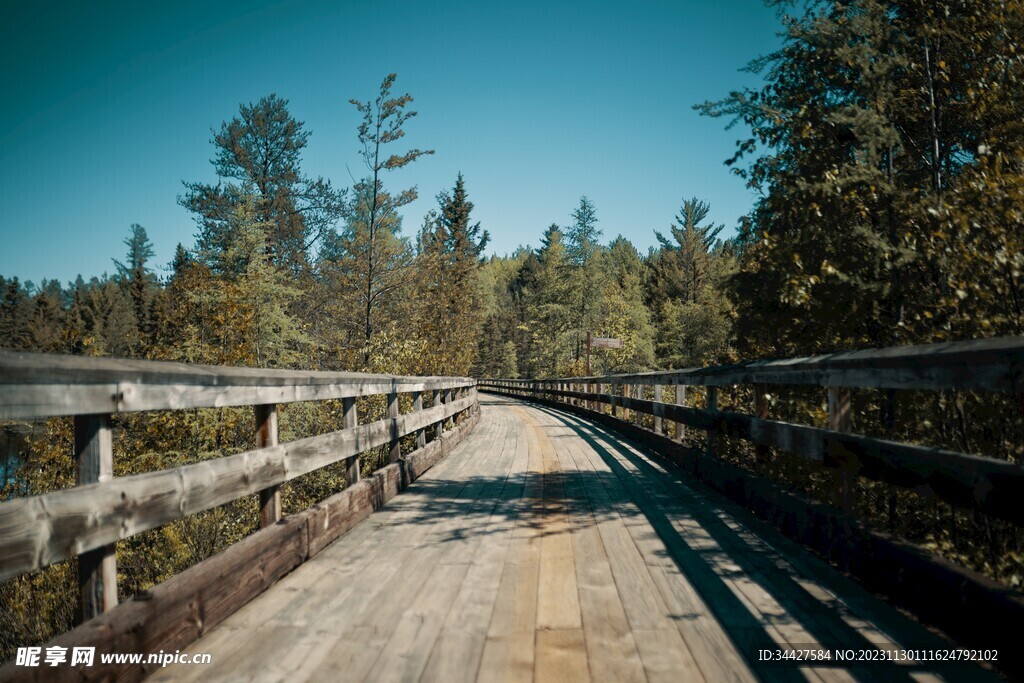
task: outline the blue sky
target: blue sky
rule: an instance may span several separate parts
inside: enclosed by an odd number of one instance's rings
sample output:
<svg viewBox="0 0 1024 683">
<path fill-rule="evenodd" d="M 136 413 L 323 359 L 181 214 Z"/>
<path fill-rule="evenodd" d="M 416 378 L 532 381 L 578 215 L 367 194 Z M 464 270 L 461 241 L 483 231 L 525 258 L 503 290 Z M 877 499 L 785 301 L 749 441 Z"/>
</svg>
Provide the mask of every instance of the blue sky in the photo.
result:
<svg viewBox="0 0 1024 683">
<path fill-rule="evenodd" d="M 464 173 L 475 216 L 492 235 L 491 251 L 507 253 L 520 244 L 536 245 L 547 224 L 565 224 L 582 193 L 594 200 L 606 240 L 622 233 L 644 251 L 673 220 L 683 197 L 697 196 L 711 203 L 711 217 L 733 229 L 754 197 L 724 165 L 742 131 L 724 131 L 724 121 L 699 117 L 691 105 L 757 82 L 739 68 L 779 45 L 777 16 L 757 0 L 648 2 L 490 1 L 198 2 L 183 2 L 11 3 L 0 26 L 0 200 L 0 274 L 34 280 L 99 275 L 112 269 L 132 222 L 145 226 L 154 244 L 157 264 L 168 263 L 177 242 L 191 247 L 196 229 L 190 215 L 175 202 L 185 180 L 213 181 L 211 129 L 238 113 L 238 105 L 274 92 L 290 101 L 290 110 L 312 133 L 303 161 L 304 172 L 347 186 L 363 173 L 356 138 L 358 114 L 347 100 L 372 98 L 386 73 L 398 73 L 397 91 L 412 93 L 419 116 L 408 125 L 407 144 L 437 151 L 385 179 L 389 189 L 417 185 L 421 197 L 403 211 L 406 235 L 415 233 L 438 192 L 451 187 L 458 172 Z"/>
</svg>

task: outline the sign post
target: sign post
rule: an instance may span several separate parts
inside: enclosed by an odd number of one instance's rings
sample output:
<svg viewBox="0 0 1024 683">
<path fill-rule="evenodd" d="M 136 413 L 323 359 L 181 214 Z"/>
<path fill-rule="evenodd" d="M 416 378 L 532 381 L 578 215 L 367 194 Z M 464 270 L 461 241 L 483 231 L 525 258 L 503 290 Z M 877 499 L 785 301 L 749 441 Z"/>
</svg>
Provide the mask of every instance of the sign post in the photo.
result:
<svg viewBox="0 0 1024 683">
<path fill-rule="evenodd" d="M 589 377 L 592 373 L 591 366 L 591 349 L 619 349 L 623 347 L 623 342 L 621 338 L 601 337 L 594 337 L 588 331 L 586 342 L 586 358 L 587 374 Z"/>
</svg>

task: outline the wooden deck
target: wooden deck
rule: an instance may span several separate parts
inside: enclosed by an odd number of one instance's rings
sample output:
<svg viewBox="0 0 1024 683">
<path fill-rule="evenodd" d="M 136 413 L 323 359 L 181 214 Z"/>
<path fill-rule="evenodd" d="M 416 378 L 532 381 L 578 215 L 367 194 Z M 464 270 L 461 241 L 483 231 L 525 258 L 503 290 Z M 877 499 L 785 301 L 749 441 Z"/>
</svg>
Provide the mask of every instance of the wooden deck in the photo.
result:
<svg viewBox="0 0 1024 683">
<path fill-rule="evenodd" d="M 480 423 L 469 438 L 405 492 L 188 648 L 189 653 L 212 653 L 213 665 L 171 665 L 149 680 L 426 681 L 748 681 L 759 680 L 864 681 L 985 680 L 990 674 L 977 668 L 929 663 L 809 666 L 758 663 L 760 648 L 865 647 L 898 644 L 916 648 L 945 646 L 945 642 L 886 605 L 724 499 L 595 426 L 568 414 L 484 395 Z"/>
</svg>

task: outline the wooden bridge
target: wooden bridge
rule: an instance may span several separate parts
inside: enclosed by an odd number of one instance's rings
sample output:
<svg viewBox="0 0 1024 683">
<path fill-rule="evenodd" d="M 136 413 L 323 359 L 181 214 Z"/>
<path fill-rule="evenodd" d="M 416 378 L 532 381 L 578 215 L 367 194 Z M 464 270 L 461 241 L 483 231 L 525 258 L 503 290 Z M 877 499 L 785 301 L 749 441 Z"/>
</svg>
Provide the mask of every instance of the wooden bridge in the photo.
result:
<svg viewBox="0 0 1024 683">
<path fill-rule="evenodd" d="M 1021 595 L 863 525 L 851 516 L 856 477 L 890 481 L 1019 525 L 1024 468 L 1012 463 L 850 433 L 850 388 L 1024 392 L 1024 339 L 999 339 L 665 373 L 547 380 L 481 380 L 232 369 L 0 352 L 0 420 L 74 414 L 79 487 L 0 502 L 0 580 L 78 556 L 83 624 L 43 646 L 97 647 L 93 667 L 4 665 L 1 680 L 331 680 L 860 681 L 993 680 L 1022 672 L 1016 628 L 1024 611 Z M 121 412 L 255 405 L 254 451 L 131 477 L 112 477 L 111 416 Z M 138 596 L 117 595 L 116 541 L 252 493 L 259 494 L 262 530 Z M 835 471 L 835 504 L 810 503 L 722 457 L 726 436 L 750 441 L 760 459 L 776 448 L 800 455 Z M 830 414 L 827 428 L 769 420 L 764 387 L 776 384 L 824 386 Z M 277 444 L 277 405 L 297 401 L 342 400 L 344 429 Z M 347 464 L 349 486 L 307 511 L 282 517 L 279 486 L 301 475 L 339 461 Z M 176 652 L 211 654 L 212 664 L 101 664 L 98 654 Z M 755 386 L 752 414 L 718 410 L 718 387 Z M 995 664 L 940 661 L 952 647 L 999 653 Z M 383 447 L 391 464 L 360 481 L 360 453 Z M 385 417 L 360 424 L 356 398 L 383 396 Z M 678 440 L 688 428 L 707 435 L 704 448 L 687 447 Z"/>
</svg>

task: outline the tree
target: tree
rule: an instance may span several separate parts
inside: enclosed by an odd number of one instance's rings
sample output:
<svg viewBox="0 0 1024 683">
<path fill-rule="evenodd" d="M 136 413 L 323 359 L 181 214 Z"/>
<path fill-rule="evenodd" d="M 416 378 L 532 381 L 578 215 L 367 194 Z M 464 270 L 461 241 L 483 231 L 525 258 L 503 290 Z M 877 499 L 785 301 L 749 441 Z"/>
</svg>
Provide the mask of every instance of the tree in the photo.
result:
<svg viewBox="0 0 1024 683">
<path fill-rule="evenodd" d="M 363 297 L 364 343 L 368 349 L 374 332 L 374 307 L 379 303 L 381 288 L 376 285 L 383 272 L 394 271 L 394 265 L 388 258 L 389 234 L 395 234 L 387 226 L 382 230 L 380 219 L 394 214 L 397 209 L 416 199 L 416 188 L 411 188 L 395 194 L 384 192 L 381 177 L 383 172 L 400 169 L 424 155 L 433 154 L 433 150 L 411 149 L 402 154 L 395 154 L 385 157 L 382 147 L 397 141 L 405 135 L 404 125 L 418 113 L 405 107 L 414 99 L 407 93 L 397 97 L 391 97 L 391 89 L 397 77 L 393 72 L 384 78 L 375 101 L 361 102 L 355 99 L 350 100 L 363 117 L 358 130 L 358 138 L 362 146 L 360 153 L 370 173 L 363 195 L 356 200 L 360 207 L 365 205 L 365 238 L 361 239 L 365 246 L 359 255 L 363 260 Z"/>
<path fill-rule="evenodd" d="M 670 226 L 671 240 L 656 230 L 654 234 L 661 248 L 651 258 L 652 280 L 650 288 L 652 305 L 657 308 L 659 302 L 674 300 L 696 303 L 701 295 L 712 266 L 713 253 L 719 244 L 718 236 L 725 226 L 704 223 L 710 209 L 708 204 L 695 197 L 684 201 L 674 224 Z"/>
<path fill-rule="evenodd" d="M 601 298 L 604 303 L 604 314 L 601 322 L 594 330 L 597 334 L 622 339 L 623 345 L 621 349 L 611 349 L 594 353 L 592 357 L 592 374 L 640 371 L 650 369 L 655 363 L 655 330 L 651 320 L 651 314 L 644 302 L 646 267 L 634 245 L 620 235 L 609 244 L 607 251 L 602 254 L 602 269 L 609 274 L 603 286 Z"/>
<path fill-rule="evenodd" d="M 267 248 L 268 226 L 259 220 L 257 197 L 249 197 L 237 205 L 229 223 L 231 241 L 216 250 L 216 257 L 200 252 L 198 263 L 185 265 L 184 295 L 189 305 L 183 347 L 190 361 L 226 365 L 240 365 L 258 367 L 299 367 L 307 357 L 308 340 L 297 322 L 288 312 L 288 303 L 302 293 L 290 283 L 289 275 L 273 263 Z M 214 276 L 205 265 L 215 259 L 227 275 Z"/>
<path fill-rule="evenodd" d="M 187 193 L 178 201 L 195 214 L 200 227 L 199 246 L 201 252 L 214 255 L 228 247 L 232 217 L 239 205 L 254 197 L 256 217 L 267 232 L 266 250 L 272 264 L 297 276 L 308 273 L 310 265 L 309 251 L 341 217 L 344 209 L 344 192 L 335 191 L 328 180 L 307 178 L 300 170 L 301 154 L 311 134 L 288 112 L 288 101 L 272 94 L 254 103 L 240 105 L 238 117 L 222 124 L 220 130 L 214 133 L 215 156 L 211 161 L 220 180 L 217 184 L 185 183 Z"/>
<path fill-rule="evenodd" d="M 16 277 L 8 280 L 0 276 L 0 324 L 0 346 L 12 349 L 23 350 L 27 348 L 27 328 L 31 306 L 28 293 Z"/>
<path fill-rule="evenodd" d="M 570 266 L 561 229 L 553 224 L 544 233 L 541 248 L 536 251 L 536 262 L 524 264 L 524 285 L 525 323 L 529 336 L 529 349 L 525 368 L 520 362 L 520 370 L 530 377 L 553 376 L 571 372 L 573 319 L 570 274 Z"/>
<path fill-rule="evenodd" d="M 742 264 L 730 287 L 738 309 L 738 335 L 745 353 L 783 355 L 1021 331 L 1020 301 L 1024 295 L 1011 254 L 1020 253 L 1021 218 L 1005 209 L 1019 196 L 1024 67 L 1015 38 L 1024 26 L 1024 8 L 1014 2 L 897 2 L 890 0 L 808 2 L 803 16 L 789 19 L 784 47 L 750 65 L 766 79 L 764 87 L 736 92 L 721 101 L 699 106 L 708 115 L 729 117 L 750 127 L 753 136 L 739 142 L 730 165 L 751 157 L 748 167 L 737 170 L 761 196 L 750 219 Z"/>
<path fill-rule="evenodd" d="M 426 374 L 455 375 L 468 375 L 475 359 L 482 316 L 479 305 L 478 276 L 482 252 L 489 240 L 489 234 L 469 218 L 474 205 L 468 200 L 463 177 L 460 172 L 451 193 L 443 192 L 437 196 L 439 212 L 428 215 L 420 235 L 419 264 L 419 294 L 423 303 L 420 318 L 420 336 L 425 344 L 425 356 L 428 361 L 420 371 Z"/>
<path fill-rule="evenodd" d="M 573 271 L 571 275 L 573 310 L 575 314 L 573 340 L 573 349 L 574 357 L 578 362 L 582 358 L 586 336 L 601 322 L 601 302 L 602 284 L 605 279 L 595 255 L 599 254 L 601 249 L 598 241 L 602 232 L 597 226 L 598 220 L 594 203 L 585 196 L 581 196 L 579 206 L 571 213 L 572 223 L 567 228 L 565 234 L 566 254 Z"/>
<path fill-rule="evenodd" d="M 373 220 L 376 226 L 371 232 L 369 227 L 373 192 L 369 182 L 361 182 L 354 187 L 353 201 L 342 233 L 333 235 L 325 248 L 320 268 L 330 298 L 322 306 L 328 318 L 334 321 L 335 331 L 328 337 L 342 361 L 342 366 L 351 369 L 360 366 L 368 368 L 374 335 L 411 316 L 409 298 L 406 291 L 411 281 L 414 253 L 408 240 L 401 235 L 401 220 L 389 195 L 381 190 L 377 191 L 378 213 Z"/>
<path fill-rule="evenodd" d="M 157 277 L 147 265 L 154 255 L 153 248 L 145 229 L 140 224 L 132 224 L 130 235 L 123 242 L 128 248 L 125 264 L 114 259 L 119 283 L 126 291 L 131 300 L 135 316 L 136 326 L 143 342 L 148 345 L 153 333 L 153 324 L 150 310 L 158 284 Z"/>
</svg>

